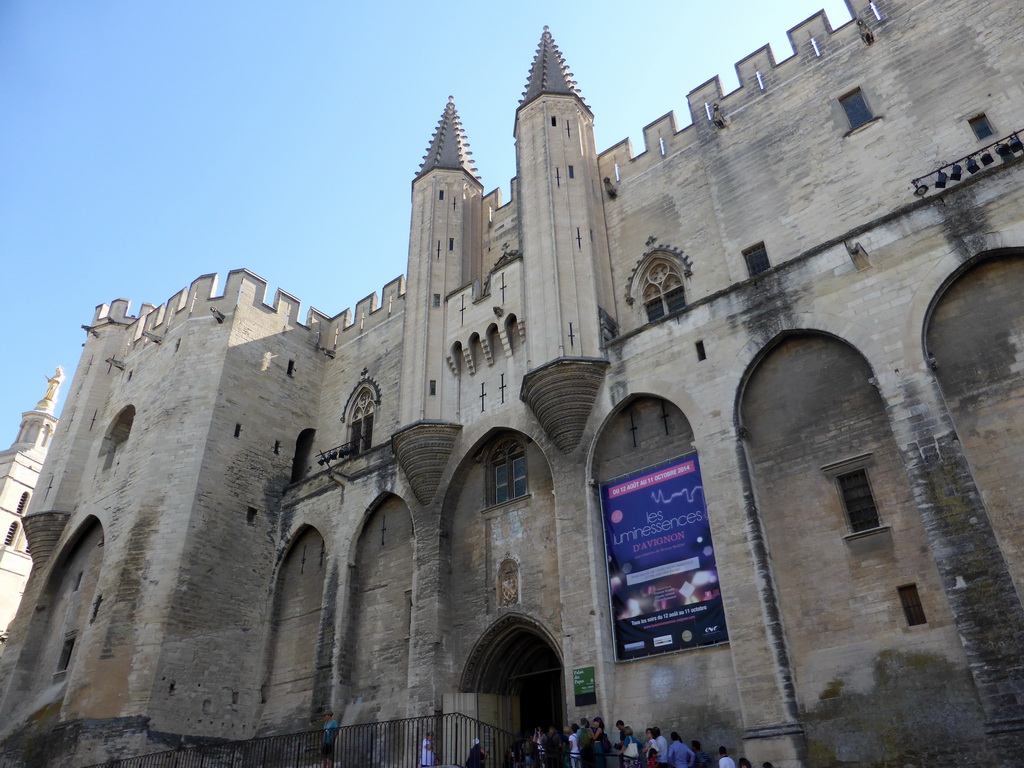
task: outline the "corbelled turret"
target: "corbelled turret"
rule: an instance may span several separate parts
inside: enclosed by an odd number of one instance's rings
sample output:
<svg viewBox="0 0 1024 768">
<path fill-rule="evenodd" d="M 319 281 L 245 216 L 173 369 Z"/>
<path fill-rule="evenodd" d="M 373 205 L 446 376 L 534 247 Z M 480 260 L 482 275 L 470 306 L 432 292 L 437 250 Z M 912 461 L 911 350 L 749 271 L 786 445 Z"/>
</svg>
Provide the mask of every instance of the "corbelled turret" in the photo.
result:
<svg viewBox="0 0 1024 768">
<path fill-rule="evenodd" d="M 517 203 L 527 287 L 526 300 L 528 327 L 529 371 L 523 381 L 521 395 L 560 449 L 568 453 L 577 447 L 605 368 L 601 318 L 614 316 L 610 264 L 593 127 L 593 118 L 548 28 L 544 29 L 516 116 L 515 130 L 518 174 Z"/>
</svg>

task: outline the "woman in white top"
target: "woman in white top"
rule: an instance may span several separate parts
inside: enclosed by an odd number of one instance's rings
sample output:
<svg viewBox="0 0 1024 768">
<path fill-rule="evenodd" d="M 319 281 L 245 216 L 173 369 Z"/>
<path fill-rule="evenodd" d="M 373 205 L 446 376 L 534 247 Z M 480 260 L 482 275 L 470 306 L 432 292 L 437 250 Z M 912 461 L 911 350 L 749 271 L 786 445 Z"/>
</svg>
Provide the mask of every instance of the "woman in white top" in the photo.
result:
<svg viewBox="0 0 1024 768">
<path fill-rule="evenodd" d="M 421 766 L 424 768 L 432 768 L 436 763 L 432 742 L 434 736 L 433 732 L 428 732 L 422 742 L 421 749 Z"/>
<path fill-rule="evenodd" d="M 570 726 L 569 739 L 570 754 L 571 764 L 571 768 L 581 768 L 581 764 L 579 743 L 577 733 L 579 726 L 575 723 Z"/>
</svg>

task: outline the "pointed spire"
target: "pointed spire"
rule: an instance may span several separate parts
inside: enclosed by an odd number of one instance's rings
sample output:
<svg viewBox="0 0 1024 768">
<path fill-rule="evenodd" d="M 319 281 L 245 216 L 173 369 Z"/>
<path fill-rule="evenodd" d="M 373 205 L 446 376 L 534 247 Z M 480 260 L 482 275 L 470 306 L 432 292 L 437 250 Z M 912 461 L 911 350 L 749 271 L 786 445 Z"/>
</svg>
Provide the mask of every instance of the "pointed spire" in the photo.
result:
<svg viewBox="0 0 1024 768">
<path fill-rule="evenodd" d="M 525 90 L 519 106 L 527 104 L 543 94 L 559 94 L 576 96 L 586 106 L 577 84 L 551 34 L 549 27 L 545 26 L 528 78 Z"/>
<path fill-rule="evenodd" d="M 450 95 L 448 101 L 417 174 L 417 179 L 435 168 L 463 170 L 475 178 L 479 179 L 477 170 L 471 158 L 472 154 L 454 103 L 454 98 Z"/>
</svg>

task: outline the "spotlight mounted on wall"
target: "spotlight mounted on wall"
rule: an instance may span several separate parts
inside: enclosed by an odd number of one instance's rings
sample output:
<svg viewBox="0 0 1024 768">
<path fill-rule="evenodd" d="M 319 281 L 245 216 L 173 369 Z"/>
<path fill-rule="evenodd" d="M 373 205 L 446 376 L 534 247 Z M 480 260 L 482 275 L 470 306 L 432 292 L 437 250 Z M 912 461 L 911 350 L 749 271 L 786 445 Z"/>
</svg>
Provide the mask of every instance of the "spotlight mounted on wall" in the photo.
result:
<svg viewBox="0 0 1024 768">
<path fill-rule="evenodd" d="M 980 169 L 977 159 L 971 156 L 967 161 L 966 168 L 969 174 L 973 175 L 977 173 Z"/>
<path fill-rule="evenodd" d="M 1011 152 L 1015 154 L 1024 151 L 1024 145 L 1021 140 L 1016 134 L 1010 140 L 1007 145 Z"/>
<path fill-rule="evenodd" d="M 962 167 L 958 163 L 954 163 L 950 169 L 949 178 L 952 181 L 960 181 L 962 177 Z"/>
<path fill-rule="evenodd" d="M 986 167 L 992 164 L 994 160 L 991 153 L 987 152 L 982 153 L 980 157 L 981 164 Z"/>
<path fill-rule="evenodd" d="M 941 189 L 946 188 L 947 182 L 948 177 L 946 173 L 941 170 L 939 170 L 934 185 L 936 188 Z"/>
<path fill-rule="evenodd" d="M 922 197 L 927 194 L 928 186 L 922 183 L 917 182 L 915 186 L 914 194 L 919 197 Z"/>
</svg>

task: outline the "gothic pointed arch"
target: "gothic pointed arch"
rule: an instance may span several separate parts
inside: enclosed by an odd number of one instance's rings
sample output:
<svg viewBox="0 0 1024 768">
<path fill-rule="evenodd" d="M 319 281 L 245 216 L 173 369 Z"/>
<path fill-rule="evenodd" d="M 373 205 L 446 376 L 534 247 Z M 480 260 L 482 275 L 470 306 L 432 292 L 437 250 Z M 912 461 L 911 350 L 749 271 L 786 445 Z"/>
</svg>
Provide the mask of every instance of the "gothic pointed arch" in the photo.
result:
<svg viewBox="0 0 1024 768">
<path fill-rule="evenodd" d="M 769 611 L 778 612 L 776 647 L 778 670 L 792 708 L 818 701 L 824 683 L 814 680 L 820 659 L 828 655 L 836 679 L 872 664 L 879 649 L 865 650 L 880 629 L 907 625 L 897 586 L 911 582 L 919 588 L 930 623 L 916 642 L 926 643 L 950 629 L 953 623 L 935 563 L 928 553 L 927 540 L 883 398 L 875 385 L 874 372 L 861 351 L 840 338 L 819 331 L 778 333 L 754 358 L 739 388 L 736 418 L 750 485 L 747 526 L 764 586 L 761 595 Z M 899 633 L 889 635 L 884 650 L 899 651 L 905 645 Z M 826 582 L 815 577 L 826 562 L 833 577 Z M 952 690 L 950 702 L 965 692 Z"/>
<path fill-rule="evenodd" d="M 593 476 L 600 482 L 649 466 L 653 466 L 692 451 L 694 447 L 694 432 L 690 421 L 679 407 L 669 399 L 650 393 L 636 393 L 621 402 L 607 418 L 598 433 L 592 457 Z"/>
<path fill-rule="evenodd" d="M 459 686 L 461 691 L 485 693 L 518 697 L 521 704 L 520 727 L 539 722 L 561 724 L 565 713 L 563 661 L 557 640 L 543 623 L 522 612 L 514 611 L 505 614 L 485 629 L 472 647 L 462 672 Z"/>
<path fill-rule="evenodd" d="M 342 411 L 341 420 L 344 423 L 349 420 L 353 411 L 356 400 L 362 395 L 367 392 L 369 393 L 369 399 L 377 406 L 381 405 L 382 397 L 380 386 L 373 378 L 364 375 L 351 391 Z"/>
<path fill-rule="evenodd" d="M 968 459 L 1018 593 L 1024 593 L 1024 517 L 1020 513 L 1020 499 L 1024 493 L 1024 482 L 1020 470 L 1020 447 L 1024 438 L 1024 386 L 1020 374 L 1020 351 L 1024 346 L 1024 267 L 1024 248 L 995 250 L 982 253 L 951 274 L 932 300 L 922 332 L 926 358 L 956 428 L 956 433 Z"/>
<path fill-rule="evenodd" d="M 347 443 L 350 453 L 354 455 L 367 452 L 373 446 L 373 427 L 381 401 L 380 388 L 372 378 L 364 377 L 353 390 L 346 404 L 341 420 L 348 423 L 348 439 Z"/>
<path fill-rule="evenodd" d="M 261 731 L 269 732 L 307 727 L 311 716 L 326 699 L 325 684 L 329 683 L 329 669 L 325 679 L 322 661 L 330 659 L 320 642 L 324 587 L 326 579 L 326 544 L 320 532 L 310 524 L 299 527 L 284 550 L 274 585 L 269 623 L 269 635 L 264 678 L 261 688 Z"/>
<path fill-rule="evenodd" d="M 384 720 L 407 716 L 406 693 L 412 624 L 413 586 L 413 564 L 417 558 L 412 518 L 408 505 L 398 496 L 388 493 L 382 495 L 369 507 L 350 554 L 349 588 L 346 613 L 343 662 L 340 678 L 349 697 L 360 697 L 370 708 L 359 711 L 360 718 Z"/>
<path fill-rule="evenodd" d="M 691 275 L 691 265 L 688 257 L 679 249 L 669 246 L 655 246 L 647 251 L 637 263 L 627 285 L 626 299 L 629 304 L 639 303 L 646 323 L 685 308 L 686 303 L 685 279 Z"/>
<path fill-rule="evenodd" d="M 33 696 L 55 684 L 64 684 L 73 673 L 83 652 L 87 653 L 93 639 L 93 627 L 100 615 L 104 597 L 98 591 L 102 573 L 105 538 L 103 525 L 91 514 L 67 537 L 56 553 L 37 601 L 44 609 L 31 616 L 28 634 L 36 640 L 24 645 L 16 662 L 18 672 L 25 682 L 22 690 L 25 696 Z M 31 527 L 33 518 L 26 519 L 26 528 Z"/>
</svg>

